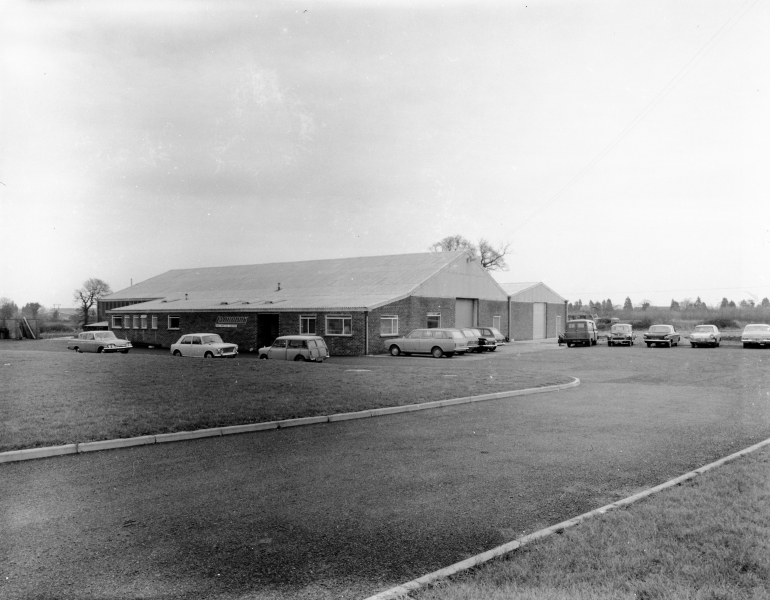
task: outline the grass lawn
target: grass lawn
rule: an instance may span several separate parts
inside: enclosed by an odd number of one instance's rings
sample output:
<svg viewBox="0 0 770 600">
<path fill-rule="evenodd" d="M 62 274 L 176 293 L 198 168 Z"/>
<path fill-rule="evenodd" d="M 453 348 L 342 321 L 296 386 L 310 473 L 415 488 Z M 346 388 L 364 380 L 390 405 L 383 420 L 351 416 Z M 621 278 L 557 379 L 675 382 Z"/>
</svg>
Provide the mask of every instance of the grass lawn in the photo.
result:
<svg viewBox="0 0 770 600">
<path fill-rule="evenodd" d="M 513 598 L 525 600 L 608 599 L 766 599 L 770 596 L 770 450 L 766 448 L 753 454 L 713 470 L 695 479 L 630 506 L 587 521 L 563 533 L 524 547 L 505 557 L 416 594 L 418 600 L 499 600 Z"/>
<path fill-rule="evenodd" d="M 177 359 L 162 351 L 122 354 L 79 354 L 66 350 L 66 342 L 42 340 L 34 342 L 9 342 L 0 346 L 0 377 L 3 393 L 0 397 L 0 451 L 223 426 L 354 411 L 571 382 L 571 378 L 562 375 L 544 376 L 535 369 L 515 367 L 506 360 L 474 360 L 464 356 L 447 359 L 397 359 L 391 357 L 360 359 L 354 364 L 333 358 L 321 364 L 261 361 L 252 356 L 227 360 Z"/>
</svg>

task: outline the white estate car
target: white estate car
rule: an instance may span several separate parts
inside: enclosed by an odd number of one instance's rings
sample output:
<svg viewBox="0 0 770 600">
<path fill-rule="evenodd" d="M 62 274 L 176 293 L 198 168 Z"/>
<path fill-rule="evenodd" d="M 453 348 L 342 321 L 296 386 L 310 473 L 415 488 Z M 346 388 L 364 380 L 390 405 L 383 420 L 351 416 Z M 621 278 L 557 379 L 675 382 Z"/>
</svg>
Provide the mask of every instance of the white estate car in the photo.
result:
<svg viewBox="0 0 770 600">
<path fill-rule="evenodd" d="M 173 356 L 181 356 L 207 358 L 218 358 L 235 357 L 238 353 L 238 345 L 224 342 L 218 334 L 204 333 L 193 333 L 181 337 L 176 343 L 171 345 L 170 351 Z"/>
<path fill-rule="evenodd" d="M 715 325 L 698 325 L 690 335 L 690 343 L 692 347 L 706 346 L 719 347 L 721 340 L 721 334 Z"/>
<path fill-rule="evenodd" d="M 754 346 L 770 346 L 770 325 L 766 324 L 748 324 L 744 329 L 741 338 L 744 348 L 748 348 Z"/>
<path fill-rule="evenodd" d="M 68 342 L 68 348 L 80 352 L 94 352 L 99 353 L 120 352 L 126 355 L 133 346 L 128 340 L 120 339 L 111 331 L 81 332 L 77 337 Z"/>
</svg>

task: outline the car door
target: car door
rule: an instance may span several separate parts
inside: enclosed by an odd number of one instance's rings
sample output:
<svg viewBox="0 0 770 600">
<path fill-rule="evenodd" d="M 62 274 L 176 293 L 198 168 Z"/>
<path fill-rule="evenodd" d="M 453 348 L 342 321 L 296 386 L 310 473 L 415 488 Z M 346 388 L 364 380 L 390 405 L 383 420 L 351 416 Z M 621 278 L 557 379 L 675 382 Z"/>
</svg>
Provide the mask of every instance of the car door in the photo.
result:
<svg viewBox="0 0 770 600">
<path fill-rule="evenodd" d="M 94 333 L 90 332 L 85 334 L 85 339 L 83 344 L 82 351 L 92 352 L 96 352 L 97 348 L 97 343 Z"/>
<path fill-rule="evenodd" d="M 191 356 L 190 350 L 192 342 L 192 336 L 188 335 L 182 338 L 178 343 L 178 349 L 180 353 L 183 357 L 187 356 L 187 357 Z"/>
<path fill-rule="evenodd" d="M 192 336 L 192 342 L 190 346 L 190 356 L 197 357 L 202 357 L 205 349 L 200 336 Z"/>
<path fill-rule="evenodd" d="M 268 351 L 268 355 L 269 359 L 284 360 L 286 359 L 286 352 L 287 340 L 283 339 L 276 339 L 273 344 Z"/>
<path fill-rule="evenodd" d="M 404 340 L 404 344 L 403 351 L 408 353 L 415 352 L 419 352 L 420 343 L 420 339 L 422 330 L 413 330 Z"/>
<path fill-rule="evenodd" d="M 425 329 L 421 331 L 417 352 L 424 353 L 429 353 L 434 345 L 434 333 L 433 329 Z"/>
</svg>

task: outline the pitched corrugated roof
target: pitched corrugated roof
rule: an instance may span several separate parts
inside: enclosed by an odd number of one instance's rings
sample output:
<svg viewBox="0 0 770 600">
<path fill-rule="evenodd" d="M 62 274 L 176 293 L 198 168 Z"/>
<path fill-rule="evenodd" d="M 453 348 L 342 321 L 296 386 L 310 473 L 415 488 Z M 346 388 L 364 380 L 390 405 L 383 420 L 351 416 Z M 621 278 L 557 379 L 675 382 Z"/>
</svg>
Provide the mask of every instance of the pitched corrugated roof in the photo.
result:
<svg viewBox="0 0 770 600">
<path fill-rule="evenodd" d="M 267 308 L 278 310 L 352 308 L 372 308 L 407 296 L 415 288 L 466 253 L 461 251 L 336 259 L 268 264 L 172 270 L 100 299 L 106 301 L 158 298 L 140 305 L 148 310 L 201 310 L 214 308 L 218 310 L 254 310 L 256 304 L 261 311 Z M 114 312 L 136 311 L 137 304 L 132 309 L 114 309 Z"/>
<path fill-rule="evenodd" d="M 522 283 L 500 283 L 500 285 L 505 292 L 510 295 L 514 295 L 532 287 L 539 285 L 539 282 L 524 282 Z"/>
</svg>

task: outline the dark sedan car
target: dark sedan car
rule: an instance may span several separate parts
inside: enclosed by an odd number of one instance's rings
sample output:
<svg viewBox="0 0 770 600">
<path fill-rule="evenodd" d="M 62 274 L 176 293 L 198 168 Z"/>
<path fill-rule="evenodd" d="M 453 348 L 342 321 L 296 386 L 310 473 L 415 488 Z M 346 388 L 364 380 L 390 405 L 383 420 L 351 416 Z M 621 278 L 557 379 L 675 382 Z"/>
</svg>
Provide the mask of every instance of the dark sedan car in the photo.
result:
<svg viewBox="0 0 770 600">
<path fill-rule="evenodd" d="M 681 340 L 681 336 L 672 325 L 652 325 L 649 329 L 643 336 L 645 344 L 650 348 L 653 344 L 660 347 L 661 345 L 671 347 L 678 344 Z"/>
</svg>

